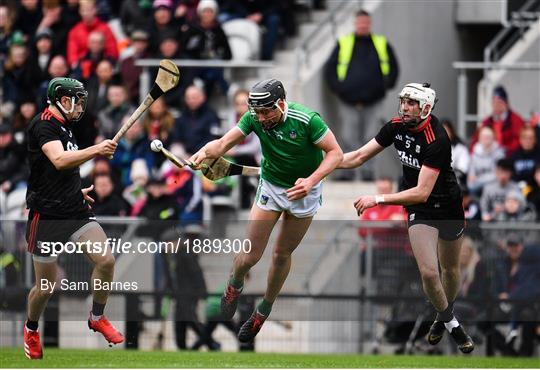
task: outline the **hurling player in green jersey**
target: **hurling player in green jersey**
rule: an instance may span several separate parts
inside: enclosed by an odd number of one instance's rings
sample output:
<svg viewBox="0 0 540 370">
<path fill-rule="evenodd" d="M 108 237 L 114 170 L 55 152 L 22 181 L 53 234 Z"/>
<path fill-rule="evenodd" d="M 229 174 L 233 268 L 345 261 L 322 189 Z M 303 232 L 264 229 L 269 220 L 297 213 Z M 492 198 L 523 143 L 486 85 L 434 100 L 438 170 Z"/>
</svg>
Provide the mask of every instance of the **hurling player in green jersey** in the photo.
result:
<svg viewBox="0 0 540 370">
<path fill-rule="evenodd" d="M 242 141 L 252 132 L 259 137 L 263 156 L 261 178 L 257 192 L 256 201 L 251 210 L 247 234 L 252 246 L 250 253 L 235 255 L 233 271 L 221 300 L 221 311 L 223 320 L 231 320 L 237 308 L 238 298 L 242 291 L 246 274 L 260 259 L 266 247 L 271 233 L 279 218 L 283 215 L 283 224 L 273 250 L 273 256 L 269 272 L 267 288 L 263 299 L 249 319 L 241 328 L 238 335 L 240 341 L 245 342 L 251 341 L 257 334 L 270 313 L 272 306 L 288 275 L 291 264 L 291 255 L 301 241 L 310 226 L 313 217 L 322 203 L 322 179 L 330 173 L 341 161 L 344 155 L 334 135 L 319 114 L 297 103 L 287 102 L 284 88 L 281 82 L 275 79 L 270 79 L 255 83 L 249 94 L 248 100 L 249 110 L 240 120 L 237 126 L 225 134 L 222 138 L 208 143 L 189 159 L 197 165 L 207 158 L 217 158 Z"/>
</svg>

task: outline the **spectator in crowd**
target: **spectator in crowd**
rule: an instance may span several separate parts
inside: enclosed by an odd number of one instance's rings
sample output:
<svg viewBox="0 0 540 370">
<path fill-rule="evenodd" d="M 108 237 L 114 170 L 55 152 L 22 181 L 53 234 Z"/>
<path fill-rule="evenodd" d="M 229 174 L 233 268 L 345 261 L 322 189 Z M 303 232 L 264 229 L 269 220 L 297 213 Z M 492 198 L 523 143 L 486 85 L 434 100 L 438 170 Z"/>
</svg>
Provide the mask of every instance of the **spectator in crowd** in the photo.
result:
<svg viewBox="0 0 540 370">
<path fill-rule="evenodd" d="M 137 203 L 142 203 L 147 196 L 146 188 L 149 178 L 149 170 L 146 163 L 145 159 L 135 159 L 131 165 L 130 176 L 131 184 L 126 187 L 122 193 L 123 198 L 133 207 Z M 134 215 L 133 208 L 131 215 Z"/>
<path fill-rule="evenodd" d="M 210 106 L 207 101 L 204 91 L 196 85 L 192 85 L 186 89 L 185 100 L 186 107 L 182 112 L 181 116 L 177 120 L 175 124 L 174 141 L 181 143 L 184 147 L 187 153 L 191 154 L 195 153 L 207 143 L 212 140 L 219 130 L 220 125 L 220 121 L 215 111 Z"/>
<path fill-rule="evenodd" d="M 200 0 L 180 0 L 176 8 L 175 13 L 175 17 L 178 19 L 183 20 L 183 23 L 188 23 L 192 22 L 196 19 L 197 15 L 197 7 Z"/>
<path fill-rule="evenodd" d="M 150 143 L 145 134 L 143 126 L 140 122 L 136 122 L 126 133 L 119 143 L 111 163 L 114 169 L 120 173 L 121 182 L 123 187 L 125 187 L 131 184 L 130 170 L 132 162 L 136 159 L 140 158 L 145 160 L 148 169 L 153 168 L 155 159 L 154 154 L 150 148 Z M 121 121 L 121 126 L 125 123 L 129 117 L 127 114 Z"/>
<path fill-rule="evenodd" d="M 86 177 L 82 178 L 82 183 L 84 187 L 89 187 L 93 185 L 96 177 L 102 175 L 106 175 L 110 177 L 113 183 L 114 191 L 120 194 L 121 184 L 119 174 L 114 171 L 111 166 L 108 158 L 104 157 L 98 157 L 93 160 L 93 167 L 90 172 Z"/>
<path fill-rule="evenodd" d="M 43 27 L 47 27 L 51 29 L 54 35 L 53 44 L 53 49 L 55 54 L 66 55 L 67 51 L 68 35 L 72 28 L 81 21 L 81 17 L 79 13 L 79 0 L 66 0 L 65 3 L 54 6 L 50 4 L 43 9 L 44 16 L 38 29 Z"/>
<path fill-rule="evenodd" d="M 386 91 L 394 86 L 398 77 L 398 64 L 393 49 L 385 36 L 373 34 L 371 30 L 371 18 L 368 12 L 361 10 L 356 15 L 354 26 L 356 32 L 341 37 L 325 65 L 325 78 L 330 88 L 338 97 L 342 103 L 340 108 L 342 115 L 341 139 L 345 152 L 360 147 L 377 134 L 380 124 L 378 117 Z M 369 161 L 362 168 L 364 179 L 371 179 L 374 175 L 373 161 Z M 349 171 L 352 176 L 360 177 L 361 170 Z"/>
<path fill-rule="evenodd" d="M 491 115 L 485 118 L 482 122 L 479 129 L 475 133 L 471 142 L 472 147 L 478 141 L 479 131 L 482 127 L 488 126 L 492 128 L 494 132 L 496 141 L 504 148 L 507 157 L 510 157 L 519 147 L 519 136 L 521 128 L 524 126 L 524 122 L 520 115 L 509 108 L 509 101 L 507 92 L 503 86 L 498 86 L 493 90 L 492 103 L 492 111 Z"/>
<path fill-rule="evenodd" d="M 143 68 L 135 65 L 136 60 L 150 57 L 149 56 L 149 36 L 147 32 L 143 30 L 136 30 L 131 34 L 131 38 L 133 49 L 133 54 L 132 54 L 120 62 L 120 73 L 123 81 L 128 91 L 132 104 L 138 105 L 139 100 L 139 92 L 140 76 Z"/>
<path fill-rule="evenodd" d="M 16 14 L 15 10 L 8 4 L 0 3 L 0 57 L 6 57 L 8 53 L 10 45 Z"/>
<path fill-rule="evenodd" d="M 473 148 L 467 180 L 467 185 L 472 194 L 476 195 L 480 195 L 485 185 L 494 181 L 495 179 L 495 170 L 497 161 L 505 157 L 504 151 L 499 145 L 495 138 L 493 131 L 490 127 L 484 127 L 480 129 L 479 140 L 474 146 Z"/>
<path fill-rule="evenodd" d="M 101 110 L 97 113 L 98 125 L 98 136 L 95 140 L 100 143 L 103 139 L 112 139 L 120 128 L 121 119 L 135 110 L 135 107 L 130 104 L 125 87 L 119 84 L 115 80 L 115 83 L 111 84 L 107 91 L 107 100 L 108 104 Z"/>
<path fill-rule="evenodd" d="M 499 159 L 496 165 L 495 176 L 495 181 L 486 185 L 482 194 L 481 200 L 482 220 L 485 221 L 491 221 L 497 219 L 500 214 L 504 212 L 504 204 L 507 194 L 511 191 L 515 191 L 520 192 L 519 186 L 515 182 L 511 181 L 512 169 L 512 165 L 510 161 L 506 159 Z"/>
<path fill-rule="evenodd" d="M 168 191 L 167 186 L 163 178 L 159 177 L 154 177 L 148 180 L 146 187 L 147 196 L 138 203 L 134 205 L 132 214 L 144 218 L 148 221 L 137 229 L 136 235 L 150 238 L 153 240 L 164 240 L 163 234 L 169 230 L 176 227 L 178 218 L 178 206 L 174 197 Z"/>
<path fill-rule="evenodd" d="M 25 42 L 29 42 L 34 35 L 42 19 L 43 15 L 42 10 L 40 6 L 40 2 L 37 0 L 26 0 L 18 2 L 18 7 L 16 12 L 17 16 L 14 26 L 14 29 L 20 31 L 24 34 Z"/>
<path fill-rule="evenodd" d="M 103 33 L 99 31 L 92 31 L 88 37 L 88 52 L 78 60 L 74 69 L 73 72 L 76 78 L 87 82 L 95 73 L 96 68 L 100 61 L 107 58 L 114 62 L 113 59 L 105 54 L 105 37 Z"/>
<path fill-rule="evenodd" d="M 150 29 L 151 50 L 155 55 L 158 51 L 160 41 L 162 40 L 161 35 L 166 34 L 171 35 L 172 38 L 177 39 L 179 38 L 180 27 L 180 23 L 175 19 L 173 14 L 174 8 L 172 0 L 154 0 L 153 5 L 154 11 Z"/>
<path fill-rule="evenodd" d="M 161 97 L 152 104 L 143 120 L 143 125 L 147 136 L 150 141 L 157 139 L 161 140 L 165 147 L 169 147 L 172 140 L 172 132 L 175 121 L 174 118 L 168 109 L 164 97 Z M 164 161 L 164 156 L 159 156 L 162 160 L 158 161 L 158 166 Z"/>
<path fill-rule="evenodd" d="M 467 187 L 462 188 L 463 200 L 463 207 L 465 214 L 465 219 L 469 221 L 481 221 L 481 212 L 480 205 L 476 199 L 472 197 L 470 192 Z"/>
<path fill-rule="evenodd" d="M 540 245 L 530 245 L 524 246 L 522 237 L 514 233 L 507 236 L 505 249 L 508 256 L 498 265 L 497 272 L 494 276 L 495 282 L 495 293 L 499 299 L 522 300 L 538 300 L 540 296 Z M 521 325 L 521 344 L 516 353 L 521 356 L 533 356 L 535 344 L 535 330 L 539 322 L 539 314 L 533 305 L 528 302 L 511 302 L 501 304 L 496 315 L 496 321 L 510 320 L 512 329 L 506 341 L 509 345 L 513 345 L 513 339 L 518 336 L 517 328 Z"/>
<path fill-rule="evenodd" d="M 109 174 L 99 174 L 94 179 L 94 191 L 96 196 L 95 201 L 91 207 L 96 215 L 111 216 L 127 216 L 129 213 L 129 207 L 126 201 L 120 196 L 115 193 L 114 184 Z"/>
<path fill-rule="evenodd" d="M 123 29 L 126 34 L 131 35 L 137 30 L 144 30 L 152 21 L 153 12 L 152 9 L 152 0 L 125 0 L 121 2 L 120 15 L 120 19 Z"/>
<path fill-rule="evenodd" d="M 396 249 L 401 249 L 405 248 L 404 241 L 406 238 L 406 231 L 401 228 L 368 228 L 361 226 L 358 229 L 358 233 L 364 242 L 368 234 L 372 234 L 376 249 L 385 249 L 389 248 Z M 360 226 L 363 221 L 402 221 L 406 220 L 406 214 L 404 206 L 380 204 L 372 208 L 366 210 L 360 217 Z M 382 177 L 377 179 L 375 183 L 378 194 L 388 194 L 394 192 L 394 184 L 392 179 L 387 177 Z M 367 243 L 363 242 L 361 246 L 363 256 L 367 249 Z"/>
<path fill-rule="evenodd" d="M 8 193 L 21 185 L 25 185 L 29 174 L 25 159 L 21 157 L 20 153 L 17 149 L 17 145 L 13 140 L 13 135 L 12 128 L 7 124 L 0 124 L 0 192 Z"/>
<path fill-rule="evenodd" d="M 104 36 L 105 42 L 104 55 L 115 60 L 118 59 L 118 53 L 116 40 L 111 30 L 108 25 L 100 20 L 97 16 L 97 12 L 96 5 L 94 0 L 81 0 L 79 6 L 79 12 L 82 20 L 78 23 L 69 31 L 67 43 L 67 59 L 70 66 L 74 67 L 80 59 L 84 57 L 88 51 L 88 39 L 91 33 L 95 31 L 101 32 Z"/>
<path fill-rule="evenodd" d="M 188 25 L 182 33 L 182 39 L 181 44 L 183 49 L 183 54 L 192 59 L 217 60 L 230 60 L 232 56 L 227 37 L 221 26 L 217 20 L 218 6 L 216 0 L 201 0 L 198 5 L 197 10 L 197 19 Z M 223 93 L 227 93 L 230 84 L 225 80 L 222 68 L 199 68 L 197 74 L 205 83 L 205 94 L 210 97 L 216 84 Z"/>
<path fill-rule="evenodd" d="M 210 350 L 215 350 L 219 349 L 219 344 L 208 337 L 204 325 L 199 321 L 197 313 L 197 307 L 199 299 L 205 299 L 207 295 L 207 289 L 203 272 L 198 261 L 198 255 L 187 250 L 187 248 L 184 243 L 179 251 L 173 256 L 175 260 L 175 277 L 173 289 L 176 300 L 175 325 L 175 338 L 178 349 L 187 349 L 186 336 L 187 332 L 187 328 L 191 328 L 197 336 L 196 343 L 206 344 Z"/>
<path fill-rule="evenodd" d="M 465 186 L 467 182 L 467 175 L 469 170 L 471 159 L 469 151 L 467 147 L 463 142 L 462 139 L 457 136 L 453 123 L 448 119 L 442 119 L 441 122 L 443 126 L 446 131 L 451 142 L 452 148 L 452 166 L 459 182 L 461 186 Z"/>
<path fill-rule="evenodd" d="M 189 233 L 194 234 L 193 230 L 199 230 L 199 234 L 202 227 L 203 213 L 202 192 L 203 194 L 201 179 L 189 167 L 179 168 L 174 165 L 168 160 L 161 165 L 161 171 L 166 181 L 170 193 L 175 196 L 179 209 L 179 216 L 180 226 L 184 232 L 191 230 Z M 174 144 L 169 147 L 172 153 L 181 158 L 185 158 L 186 154 L 180 144 Z"/>
<path fill-rule="evenodd" d="M 53 36 L 52 31 L 48 28 L 43 28 L 38 30 L 35 36 L 34 42 L 35 47 L 31 54 L 32 54 L 31 58 L 32 62 L 37 70 L 39 70 L 39 76 L 38 81 L 41 82 L 48 79 L 48 69 L 50 61 L 53 56 L 52 52 L 53 42 Z"/>
<path fill-rule="evenodd" d="M 462 200 L 465 219 L 467 223 L 467 234 L 472 238 L 476 240 L 482 238 L 482 231 L 479 226 L 482 219 L 481 216 L 481 210 L 479 202 L 477 198 L 473 197 L 467 187 L 462 187 L 463 202 Z"/>
<path fill-rule="evenodd" d="M 504 206 L 503 211 L 496 216 L 495 221 L 513 221 L 517 222 L 526 221 L 536 221 L 536 211 L 528 205 L 525 198 L 521 192 L 516 190 L 512 190 L 507 192 L 504 202 Z"/>
<path fill-rule="evenodd" d="M 220 3 L 220 13 L 218 18 L 221 24 L 231 19 L 244 18 L 254 22 L 260 26 L 263 30 L 262 40 L 261 57 L 262 60 L 272 60 L 276 44 L 278 39 L 281 20 L 279 12 L 278 2 L 271 0 L 222 0 Z"/>
<path fill-rule="evenodd" d="M 485 297 L 489 292 L 488 272 L 486 266 L 483 262 L 482 259 L 472 238 L 465 235 L 462 245 L 460 256 L 461 284 L 460 297 L 471 299 Z"/>
<path fill-rule="evenodd" d="M 251 133 L 241 142 L 227 152 L 226 155 L 232 157 L 234 162 L 249 166 L 259 166 L 262 154 L 259 139 L 255 134 Z M 238 89 L 233 96 L 233 109 L 230 110 L 225 127 L 225 131 L 232 129 L 240 120 L 242 116 L 248 112 L 248 98 L 249 92 L 244 89 Z M 252 202 L 256 189 L 252 184 L 249 177 L 242 177 L 239 179 L 241 188 L 240 194 L 241 198 L 241 208 L 245 209 L 249 208 Z"/>
<path fill-rule="evenodd" d="M 32 65 L 29 61 L 29 53 L 27 47 L 23 44 L 13 44 L 10 48 L 8 58 L 5 63 L 5 74 L 4 79 L 9 80 L 14 91 L 13 92 L 16 105 L 19 105 L 24 97 L 30 95 L 34 95 L 38 87 L 40 72 L 36 65 Z M 5 92 L 9 94 L 9 92 L 4 90 Z"/>
<path fill-rule="evenodd" d="M 523 187 L 532 185 L 534 182 L 534 173 L 536 165 L 540 163 L 540 149 L 537 145 L 536 138 L 536 134 L 534 128 L 530 127 L 523 127 L 520 132 L 519 141 L 519 147 L 512 156 L 511 159 L 513 163 L 513 174 L 512 179 Z"/>
<path fill-rule="evenodd" d="M 37 101 L 38 109 L 41 111 L 48 106 L 47 101 L 47 91 L 48 85 L 51 79 L 58 77 L 67 77 L 69 73 L 69 68 L 67 64 L 67 61 L 63 55 L 55 55 L 50 61 L 48 68 L 48 75 L 47 79 L 41 82 L 38 88 L 37 93 Z"/>
<path fill-rule="evenodd" d="M 19 154 L 21 158 L 25 159 L 27 155 L 27 128 L 30 122 L 36 114 L 37 110 L 35 102 L 29 97 L 23 100 L 14 118 L 12 127 L 13 133 L 13 139 L 16 146 L 16 149 Z"/>
<path fill-rule="evenodd" d="M 91 76 L 91 77 L 87 84 L 87 90 L 89 94 L 87 105 L 87 112 L 98 112 L 106 107 L 108 103 L 107 99 L 109 87 L 114 84 L 119 84 L 120 82 L 114 79 L 114 66 L 110 59 L 102 59 L 97 65 L 95 75 Z"/>
<path fill-rule="evenodd" d="M 527 201 L 534 206 L 537 213 L 537 221 L 540 221 L 540 164 L 537 164 L 535 168 L 534 175 L 534 181 L 527 196 Z"/>
</svg>

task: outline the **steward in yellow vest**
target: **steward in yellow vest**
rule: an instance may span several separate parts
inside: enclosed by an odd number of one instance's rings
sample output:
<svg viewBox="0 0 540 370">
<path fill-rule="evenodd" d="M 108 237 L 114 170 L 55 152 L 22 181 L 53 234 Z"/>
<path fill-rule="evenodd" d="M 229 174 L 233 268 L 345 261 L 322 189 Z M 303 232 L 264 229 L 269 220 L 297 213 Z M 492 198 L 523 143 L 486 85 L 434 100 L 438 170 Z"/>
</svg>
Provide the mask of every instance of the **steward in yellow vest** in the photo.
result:
<svg viewBox="0 0 540 370">
<path fill-rule="evenodd" d="M 370 105 L 382 99 L 386 90 L 394 86 L 398 76 L 398 64 L 393 49 L 385 36 L 371 33 L 371 19 L 368 13 L 360 10 L 355 20 L 355 32 L 341 37 L 338 41 L 336 46 L 325 67 L 325 77 L 331 89 L 346 103 L 350 105 Z"/>
</svg>

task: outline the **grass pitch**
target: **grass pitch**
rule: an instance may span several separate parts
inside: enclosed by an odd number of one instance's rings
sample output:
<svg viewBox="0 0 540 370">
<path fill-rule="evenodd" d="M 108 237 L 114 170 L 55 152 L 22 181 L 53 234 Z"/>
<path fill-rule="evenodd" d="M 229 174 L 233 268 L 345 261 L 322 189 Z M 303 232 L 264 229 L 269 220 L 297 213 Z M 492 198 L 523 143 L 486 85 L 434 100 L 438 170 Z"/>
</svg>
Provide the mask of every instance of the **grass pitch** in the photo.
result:
<svg viewBox="0 0 540 370">
<path fill-rule="evenodd" d="M 438 356 L 334 355 L 289 354 L 265 353 L 167 352 L 154 351 L 150 352 L 115 349 L 93 350 L 45 349 L 45 358 L 40 361 L 30 361 L 24 355 L 23 348 L 0 348 L 0 368 L 7 368 L 189 368 L 540 368 L 540 361 L 536 358 L 532 359 L 516 358 L 493 358 L 466 356 Z"/>
</svg>

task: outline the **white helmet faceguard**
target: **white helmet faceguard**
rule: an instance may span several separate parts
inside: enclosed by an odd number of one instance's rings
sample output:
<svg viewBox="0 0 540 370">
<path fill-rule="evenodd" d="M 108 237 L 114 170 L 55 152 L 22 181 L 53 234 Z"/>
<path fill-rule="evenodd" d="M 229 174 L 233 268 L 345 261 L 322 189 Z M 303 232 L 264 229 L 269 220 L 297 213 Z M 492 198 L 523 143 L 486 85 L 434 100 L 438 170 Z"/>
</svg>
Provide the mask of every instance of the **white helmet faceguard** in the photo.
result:
<svg viewBox="0 0 540 370">
<path fill-rule="evenodd" d="M 423 120 L 427 118 L 431 113 L 437 100 L 435 91 L 431 89 L 429 83 L 419 84 L 421 83 L 409 83 L 402 89 L 399 95 L 400 100 L 404 98 L 416 101 L 418 101 L 420 110 L 420 119 Z M 402 117 L 401 105 L 400 103 L 399 114 Z M 425 110 L 426 105 L 428 105 L 430 109 Z"/>
</svg>

